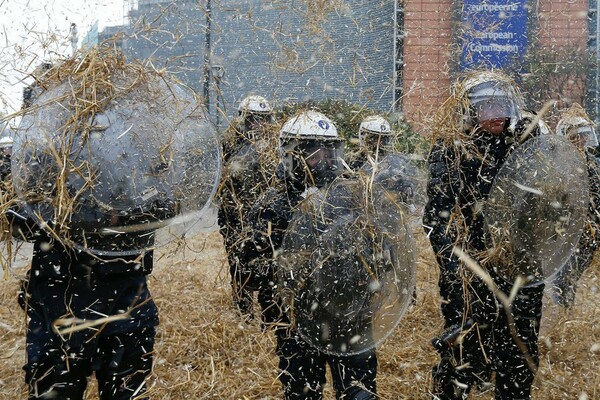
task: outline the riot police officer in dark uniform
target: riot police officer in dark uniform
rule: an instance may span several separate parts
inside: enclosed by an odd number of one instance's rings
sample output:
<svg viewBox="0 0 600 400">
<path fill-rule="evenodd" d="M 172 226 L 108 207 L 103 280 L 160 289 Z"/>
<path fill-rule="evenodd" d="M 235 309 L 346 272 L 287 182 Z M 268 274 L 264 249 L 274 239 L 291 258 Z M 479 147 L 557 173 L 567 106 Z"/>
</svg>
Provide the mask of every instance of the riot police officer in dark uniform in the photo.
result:
<svg viewBox="0 0 600 400">
<path fill-rule="evenodd" d="M 365 118 L 361 123 L 359 127 L 358 138 L 358 150 L 353 154 L 349 155 L 349 165 L 352 170 L 357 170 L 362 167 L 368 162 L 373 162 L 380 161 L 386 155 L 393 151 L 392 140 L 392 131 L 390 123 L 382 116 L 378 115 L 374 115 Z"/>
<path fill-rule="evenodd" d="M 109 257 L 96 256 L 67 247 L 43 231 L 38 231 L 31 237 L 34 244 L 32 263 L 22 302 L 28 314 L 26 380 L 29 387 L 30 398 L 47 398 L 82 399 L 87 385 L 87 378 L 95 371 L 101 399 L 131 399 L 144 393 L 144 383 L 152 368 L 155 327 L 158 323 L 158 313 L 148 289 L 146 277 L 152 270 L 153 256 L 152 251 L 131 256 Z M 96 327 L 61 335 L 57 323 L 63 319 L 68 325 L 70 318 L 81 321 L 92 321 L 109 315 L 119 315 L 119 319 Z M 36 228 L 22 228 L 15 236 L 22 239 L 24 229 L 31 231 Z"/>
<path fill-rule="evenodd" d="M 4 182 L 5 179 L 9 176 L 10 172 L 10 162 L 12 152 L 13 140 L 11 136 L 8 135 L 0 137 L 0 182 Z"/>
<path fill-rule="evenodd" d="M 472 74 L 455 85 L 452 96 L 445 104 L 447 108 L 440 108 L 437 140 L 429 155 L 429 180 L 427 190 L 428 200 L 424 212 L 423 223 L 440 268 L 439 285 L 442 312 L 446 330 L 442 336 L 433 341 L 442 359 L 433 371 L 433 394 L 436 399 L 465 399 L 472 387 L 489 382 L 492 369 L 496 374 L 496 399 L 529 399 L 538 359 L 537 339 L 542 307 L 543 284 L 521 289 L 513 303 L 512 316 L 517 334 L 535 366 L 531 368 L 528 357 L 512 336 L 506 314 L 487 285 L 476 277 L 466 281 L 461 262 L 453 251 L 453 246 L 459 246 L 481 264 L 480 256 L 490 247 L 490 238 L 485 226 L 481 205 L 488 195 L 495 177 L 512 149 L 519 144 L 528 123 L 521 119 L 522 100 L 511 80 L 502 74 L 486 71 Z M 487 268 L 488 272 L 498 287 L 505 293 L 510 293 L 512 283 L 497 276 L 494 268 Z M 537 127 L 532 134 L 537 135 Z"/>
<path fill-rule="evenodd" d="M 312 196 L 319 196 L 319 189 L 331 183 L 341 172 L 340 160 L 343 155 L 343 141 L 337 134 L 336 128 L 329 118 L 315 111 L 306 111 L 285 122 L 280 134 L 280 155 L 284 174 L 281 186 L 267 191 L 248 215 L 254 233 L 245 247 L 247 257 L 268 272 L 270 286 L 261 288 L 263 294 L 261 303 L 265 322 L 275 327 L 280 371 L 279 378 L 282 383 L 285 399 L 321 399 L 326 376 L 326 364 L 331 367 L 333 379 L 333 385 L 337 398 L 352 399 L 375 399 L 377 360 L 374 349 L 356 355 L 340 356 L 325 354 L 304 341 L 293 327 L 277 295 L 274 256 L 280 247 L 294 211 L 301 202 L 310 200 Z"/>
<path fill-rule="evenodd" d="M 557 274 L 552 282 L 552 297 L 555 302 L 566 307 L 572 306 L 575 299 L 577 283 L 584 272 L 592 262 L 594 253 L 598 247 L 598 236 L 600 232 L 600 218 L 597 213 L 600 205 L 600 164 L 595 154 L 595 150 L 598 146 L 598 140 L 594 124 L 590 119 L 584 109 L 578 104 L 573 104 L 566 112 L 556 126 L 556 134 L 566 137 L 585 154 L 587 165 L 587 172 L 590 188 L 590 203 L 584 228 L 581 238 L 575 251 L 569 260 Z"/>
<path fill-rule="evenodd" d="M 271 184 L 275 170 L 275 159 L 277 155 L 273 145 L 277 139 L 269 137 L 273 121 L 273 108 L 263 96 L 252 95 L 243 99 L 238 108 L 238 117 L 234 124 L 225 132 L 222 143 L 223 151 L 223 173 L 217 196 L 219 200 L 218 221 L 228 259 L 234 303 L 241 314 L 249 318 L 253 318 L 253 293 L 259 289 L 260 283 L 256 275 L 249 272 L 250 267 L 241 255 L 244 234 L 248 227 L 245 219 L 248 211 L 263 192 L 267 190 Z"/>
<path fill-rule="evenodd" d="M 12 225 L 12 235 L 15 239 L 33 242 L 33 257 L 19 296 L 19 303 L 26 310 L 28 318 L 26 345 L 25 381 L 28 386 L 29 399 L 83 399 L 89 376 L 95 373 L 98 384 L 99 398 L 105 400 L 147 399 L 145 383 L 152 370 L 155 329 L 159 322 L 158 311 L 148 289 L 147 278 L 153 267 L 153 250 L 130 251 L 125 254 L 105 255 L 77 248 L 53 231 L 51 220 L 43 230 L 39 219 L 35 220 L 21 208 L 15 206 L 7 213 Z M 24 109 L 25 113 L 42 89 L 34 85 L 25 90 Z M 113 217 L 128 219 L 127 215 Z"/>
</svg>

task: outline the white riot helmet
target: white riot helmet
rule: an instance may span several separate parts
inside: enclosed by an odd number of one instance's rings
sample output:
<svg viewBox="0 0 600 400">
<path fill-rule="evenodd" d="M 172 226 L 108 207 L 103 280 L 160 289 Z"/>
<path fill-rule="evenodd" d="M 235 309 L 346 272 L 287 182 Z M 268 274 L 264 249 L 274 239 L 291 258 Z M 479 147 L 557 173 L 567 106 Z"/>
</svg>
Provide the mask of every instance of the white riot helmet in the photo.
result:
<svg viewBox="0 0 600 400">
<path fill-rule="evenodd" d="M 358 133 L 359 145 L 362 148 L 367 148 L 374 152 L 378 149 L 387 149 L 391 144 L 392 132 L 390 123 L 383 117 L 379 115 L 375 115 L 366 118 L 361 122 Z"/>
<path fill-rule="evenodd" d="M 483 71 L 468 77 L 458 86 L 459 93 L 457 98 L 466 100 L 469 109 L 463 109 L 463 121 L 467 128 L 479 127 L 488 130 L 485 125 L 493 121 L 496 125 L 495 129 L 504 131 L 506 129 L 513 131 L 521 117 L 521 113 L 524 103 L 521 94 L 508 77 L 500 73 L 491 71 Z"/>
<path fill-rule="evenodd" d="M 569 117 L 565 117 L 558 122 L 556 129 L 557 134 L 566 137 L 577 146 L 581 148 L 593 148 L 598 146 L 598 139 L 593 122 L 586 118 L 578 116 L 573 116 Z"/>
<path fill-rule="evenodd" d="M 338 136 L 337 129 L 332 121 L 326 116 L 319 112 L 313 111 L 305 111 L 288 120 L 283 126 L 280 132 L 280 155 L 286 175 L 294 181 L 309 186 L 313 185 L 319 187 L 331 182 L 341 171 L 344 146 L 344 140 Z"/>
<path fill-rule="evenodd" d="M 272 122 L 273 109 L 269 103 L 264 97 L 256 95 L 250 95 L 243 99 L 238 106 L 238 115 L 242 120 L 243 126 L 243 130 L 247 132 L 257 130 L 263 124 Z"/>
<path fill-rule="evenodd" d="M 8 136 L 4 136 L 0 138 L 0 148 L 11 147 L 12 147 L 14 141 L 12 137 Z"/>
<path fill-rule="evenodd" d="M 241 116 L 248 114 L 261 114 L 263 115 L 268 114 L 272 114 L 273 110 L 270 104 L 264 97 L 256 95 L 250 95 L 243 99 L 240 103 L 238 109 L 238 114 Z"/>
</svg>

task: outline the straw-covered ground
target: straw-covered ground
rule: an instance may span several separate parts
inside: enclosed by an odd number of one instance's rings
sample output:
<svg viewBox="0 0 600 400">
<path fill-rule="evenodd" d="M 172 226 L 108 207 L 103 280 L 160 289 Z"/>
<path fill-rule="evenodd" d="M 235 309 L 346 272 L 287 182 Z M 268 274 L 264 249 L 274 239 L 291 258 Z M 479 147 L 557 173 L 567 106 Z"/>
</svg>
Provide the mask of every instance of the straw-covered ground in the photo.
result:
<svg viewBox="0 0 600 400">
<path fill-rule="evenodd" d="M 150 282 L 152 292 L 160 309 L 161 321 L 158 331 L 154 373 L 149 385 L 153 399 L 281 399 L 277 370 L 277 359 L 274 355 L 274 341 L 271 334 L 261 332 L 257 325 L 241 323 L 232 308 L 224 250 L 218 232 L 199 234 L 187 243 L 187 247 L 176 249 L 172 246 L 161 249 Z M 541 339 L 541 366 L 536 378 L 533 399 L 600 399 L 600 261 L 599 257 L 583 276 L 574 309 L 564 313 L 555 306 L 548 307 L 544 321 L 545 337 Z M 437 270 L 427 241 L 417 228 L 416 240 L 418 252 L 418 300 L 392 335 L 379 349 L 380 368 L 378 378 L 379 395 L 383 399 L 427 399 L 430 385 L 430 370 L 437 357 L 429 342 L 441 326 L 437 296 Z M 24 266 L 12 270 L 5 279 L 0 279 L 0 399 L 26 398 L 21 367 L 24 362 L 25 346 L 25 318 L 16 301 L 18 278 L 26 272 Z M 478 399 L 493 399 L 491 392 L 471 396 Z M 93 382 L 86 399 L 97 399 Z M 328 386 L 325 398 L 334 399 L 332 392 Z"/>
</svg>

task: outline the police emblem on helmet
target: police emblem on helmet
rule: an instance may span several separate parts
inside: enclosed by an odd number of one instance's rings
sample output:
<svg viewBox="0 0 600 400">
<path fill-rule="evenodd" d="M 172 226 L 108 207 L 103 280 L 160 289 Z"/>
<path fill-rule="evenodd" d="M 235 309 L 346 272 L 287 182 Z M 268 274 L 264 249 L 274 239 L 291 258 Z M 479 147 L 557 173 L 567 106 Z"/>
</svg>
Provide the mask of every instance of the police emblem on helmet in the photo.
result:
<svg viewBox="0 0 600 400">
<path fill-rule="evenodd" d="M 318 122 L 318 126 L 323 129 L 325 130 L 329 129 L 329 123 L 323 120 L 319 120 Z"/>
</svg>

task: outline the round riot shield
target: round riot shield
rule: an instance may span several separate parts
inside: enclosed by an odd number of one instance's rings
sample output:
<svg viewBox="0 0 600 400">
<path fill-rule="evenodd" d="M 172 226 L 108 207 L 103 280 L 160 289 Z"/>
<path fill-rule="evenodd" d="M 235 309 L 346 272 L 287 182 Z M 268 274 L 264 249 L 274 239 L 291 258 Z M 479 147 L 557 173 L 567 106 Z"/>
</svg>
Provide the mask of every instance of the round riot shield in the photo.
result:
<svg viewBox="0 0 600 400">
<path fill-rule="evenodd" d="M 368 186 L 361 180 L 337 180 L 329 189 L 306 198 L 295 213 L 286 232 L 278 259 L 281 290 L 289 316 L 302 338 L 314 347 L 328 354 L 345 355 L 361 353 L 380 344 L 396 327 L 411 301 L 415 279 L 415 253 L 411 235 L 405 222 L 405 210 L 400 207 L 395 196 L 378 185 Z"/>
<path fill-rule="evenodd" d="M 111 74 L 110 91 L 95 94 L 96 107 L 85 108 L 87 97 L 84 89 L 68 78 L 42 92 L 22 118 L 13 149 L 12 166 L 14 187 L 29 216 L 71 246 L 94 253 L 112 255 L 131 254 L 163 244 L 176 237 L 180 237 L 202 217 L 216 190 L 220 172 L 220 152 L 216 132 L 192 91 L 156 73 L 124 68 Z M 94 77 L 87 77 L 92 81 L 81 83 L 92 86 Z"/>
<path fill-rule="evenodd" d="M 485 209 L 485 217 L 493 243 L 493 248 L 487 262 L 505 279 L 512 283 L 519 276 L 525 278 L 528 285 L 532 285 L 551 277 L 565 264 L 574 250 L 582 232 L 589 202 L 589 189 L 586 162 L 581 152 L 564 138 L 554 135 L 544 135 L 530 139 L 516 149 L 508 158 L 495 178 Z"/>
</svg>

